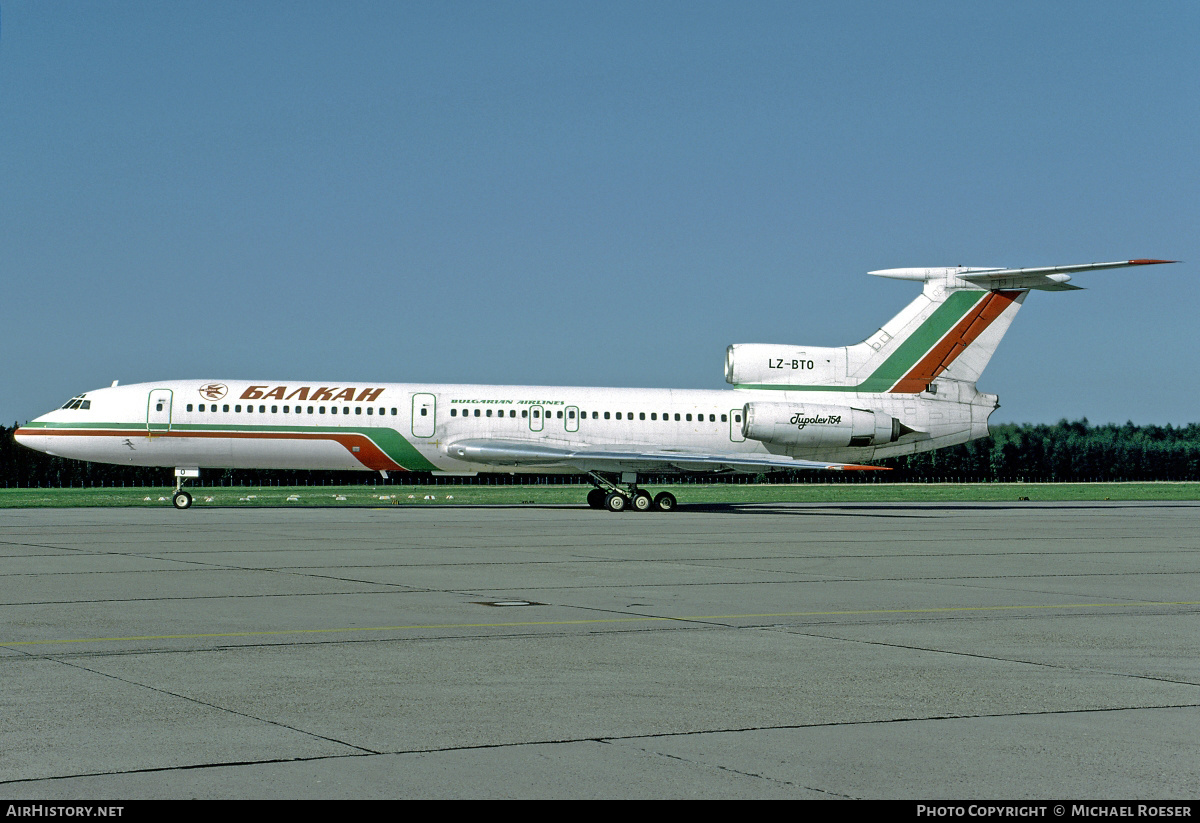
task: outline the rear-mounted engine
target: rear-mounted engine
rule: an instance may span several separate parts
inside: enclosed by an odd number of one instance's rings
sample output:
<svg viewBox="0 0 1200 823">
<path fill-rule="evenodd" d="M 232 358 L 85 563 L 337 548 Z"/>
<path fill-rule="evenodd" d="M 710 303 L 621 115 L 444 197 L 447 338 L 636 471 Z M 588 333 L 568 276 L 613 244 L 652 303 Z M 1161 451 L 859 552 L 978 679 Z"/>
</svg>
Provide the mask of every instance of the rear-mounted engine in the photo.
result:
<svg viewBox="0 0 1200 823">
<path fill-rule="evenodd" d="M 822 447 L 852 447 L 881 445 L 894 442 L 904 435 L 915 431 L 894 418 L 881 412 L 832 405 L 750 402 L 744 407 L 743 434 L 746 438 L 770 444 Z"/>
<path fill-rule="evenodd" d="M 827 348 L 764 344 L 734 344 L 728 346 L 725 370 L 726 380 L 731 384 L 746 387 L 758 385 L 797 385 L 812 386 L 839 385 L 845 383 L 847 367 L 847 348 Z"/>
</svg>

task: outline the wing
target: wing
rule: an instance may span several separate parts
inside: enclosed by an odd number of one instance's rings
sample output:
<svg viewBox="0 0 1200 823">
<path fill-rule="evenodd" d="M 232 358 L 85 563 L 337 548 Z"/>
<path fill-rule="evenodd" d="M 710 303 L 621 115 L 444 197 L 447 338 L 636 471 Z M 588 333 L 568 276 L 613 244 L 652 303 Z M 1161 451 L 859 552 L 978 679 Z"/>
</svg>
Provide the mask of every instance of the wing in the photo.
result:
<svg viewBox="0 0 1200 823">
<path fill-rule="evenodd" d="M 888 470 L 884 467 L 797 459 L 781 455 L 762 454 L 758 455 L 656 451 L 645 451 L 638 447 L 616 450 L 558 448 L 530 442 L 489 440 L 466 440 L 447 445 L 446 452 L 451 458 L 488 465 L 585 471 L 691 472 L 736 471 L 745 472 L 766 469 Z"/>
</svg>

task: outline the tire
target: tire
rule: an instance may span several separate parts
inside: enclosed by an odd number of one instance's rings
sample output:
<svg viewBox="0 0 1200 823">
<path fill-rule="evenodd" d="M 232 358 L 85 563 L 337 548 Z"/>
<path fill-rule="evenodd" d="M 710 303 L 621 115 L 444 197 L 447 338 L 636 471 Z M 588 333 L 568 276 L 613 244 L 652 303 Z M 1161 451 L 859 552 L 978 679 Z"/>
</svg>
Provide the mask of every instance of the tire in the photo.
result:
<svg viewBox="0 0 1200 823">
<path fill-rule="evenodd" d="M 660 492 L 654 499 L 654 506 L 658 511 L 667 512 L 674 511 L 677 505 L 677 501 L 674 495 L 668 492 Z"/>
<path fill-rule="evenodd" d="M 632 500 L 632 508 L 636 511 L 643 512 L 652 510 L 653 504 L 653 500 L 647 492 L 638 490 Z"/>
<path fill-rule="evenodd" d="M 612 512 L 619 512 L 623 511 L 627 508 L 629 501 L 622 495 L 614 492 L 607 495 L 605 501 L 605 508 Z"/>
<path fill-rule="evenodd" d="M 607 494 L 604 490 L 596 488 L 589 491 L 587 497 L 587 502 L 590 507 L 596 509 L 600 509 L 605 507 L 605 502 Z"/>
<path fill-rule="evenodd" d="M 175 493 L 172 499 L 172 502 L 175 508 L 182 510 L 189 508 L 192 503 L 192 496 L 185 491 L 180 490 Z"/>
</svg>

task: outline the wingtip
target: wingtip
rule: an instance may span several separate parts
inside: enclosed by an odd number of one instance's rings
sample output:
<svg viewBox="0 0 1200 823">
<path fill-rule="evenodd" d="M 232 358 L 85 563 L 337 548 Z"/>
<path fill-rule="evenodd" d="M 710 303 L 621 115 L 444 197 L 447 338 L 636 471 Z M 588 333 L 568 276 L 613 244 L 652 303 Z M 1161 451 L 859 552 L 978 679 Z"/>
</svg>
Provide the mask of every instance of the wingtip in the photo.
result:
<svg viewBox="0 0 1200 823">
<path fill-rule="evenodd" d="M 1133 259 L 1128 261 L 1128 265 L 1141 265 L 1162 264 L 1175 263 L 1182 262 L 1175 260 L 1153 259 Z"/>
</svg>

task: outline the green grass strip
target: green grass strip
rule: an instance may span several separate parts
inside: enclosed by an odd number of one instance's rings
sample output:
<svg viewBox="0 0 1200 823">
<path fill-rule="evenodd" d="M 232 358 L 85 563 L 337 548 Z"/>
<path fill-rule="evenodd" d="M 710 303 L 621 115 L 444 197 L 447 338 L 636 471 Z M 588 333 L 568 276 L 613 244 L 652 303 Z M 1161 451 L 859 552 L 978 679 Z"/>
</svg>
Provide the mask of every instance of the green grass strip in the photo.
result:
<svg viewBox="0 0 1200 823">
<path fill-rule="evenodd" d="M 669 489 L 683 504 L 912 502 L 918 503 L 1031 501 L 1200 501 L 1200 482 L 1131 482 L 1127 483 L 887 483 L 856 484 L 652 484 L 646 487 L 653 493 Z M 441 484 L 416 486 L 397 485 L 187 488 L 194 498 L 194 507 L 318 507 L 583 504 L 590 485 L 567 485 L 479 486 Z M 127 507 L 169 507 L 172 489 L 168 487 L 126 488 L 0 489 L 0 508 Z"/>
</svg>

